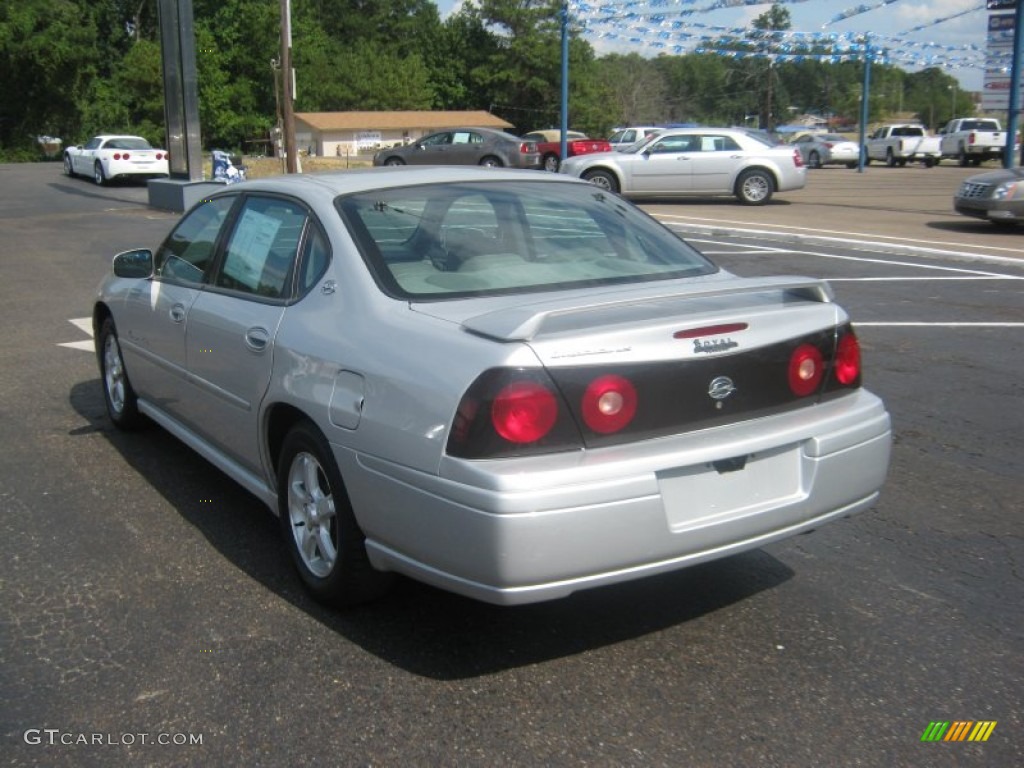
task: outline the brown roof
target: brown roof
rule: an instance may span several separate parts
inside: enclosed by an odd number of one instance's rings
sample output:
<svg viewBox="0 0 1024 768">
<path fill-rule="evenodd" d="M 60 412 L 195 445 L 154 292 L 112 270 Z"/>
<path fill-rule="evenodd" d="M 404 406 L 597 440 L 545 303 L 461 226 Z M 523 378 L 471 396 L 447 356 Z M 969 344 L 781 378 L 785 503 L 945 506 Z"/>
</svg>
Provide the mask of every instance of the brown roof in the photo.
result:
<svg viewBox="0 0 1024 768">
<path fill-rule="evenodd" d="M 372 111 L 296 113 L 294 117 L 316 131 L 435 129 L 457 126 L 511 128 L 512 124 L 483 110 L 476 111 Z"/>
</svg>

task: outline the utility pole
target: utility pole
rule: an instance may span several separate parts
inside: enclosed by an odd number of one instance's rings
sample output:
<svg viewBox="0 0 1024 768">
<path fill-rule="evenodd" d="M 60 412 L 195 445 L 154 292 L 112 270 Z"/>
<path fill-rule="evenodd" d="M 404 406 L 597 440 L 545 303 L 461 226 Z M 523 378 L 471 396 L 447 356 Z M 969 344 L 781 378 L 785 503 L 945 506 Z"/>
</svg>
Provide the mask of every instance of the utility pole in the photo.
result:
<svg viewBox="0 0 1024 768">
<path fill-rule="evenodd" d="M 298 172 L 294 119 L 294 74 L 291 63 L 291 49 L 290 0 L 281 0 L 281 62 L 283 101 L 282 107 L 284 139 L 286 158 L 286 172 L 290 174 Z"/>
</svg>

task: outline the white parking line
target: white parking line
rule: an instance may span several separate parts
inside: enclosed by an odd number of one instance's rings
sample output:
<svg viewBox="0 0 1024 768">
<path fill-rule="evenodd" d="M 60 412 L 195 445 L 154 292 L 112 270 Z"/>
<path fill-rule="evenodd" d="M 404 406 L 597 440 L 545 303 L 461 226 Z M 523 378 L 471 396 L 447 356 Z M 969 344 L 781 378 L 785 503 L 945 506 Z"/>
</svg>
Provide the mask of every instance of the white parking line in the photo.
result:
<svg viewBox="0 0 1024 768">
<path fill-rule="evenodd" d="M 864 238 L 866 233 L 822 229 L 784 225 L 775 225 L 777 229 L 768 230 L 738 229 L 732 230 L 745 236 L 758 235 L 776 235 L 790 233 L 798 234 L 803 233 L 816 236 L 831 238 L 843 243 L 850 244 L 849 238 Z M 887 242 L 917 245 L 925 250 L 936 250 L 948 247 L 959 249 L 964 247 L 963 243 L 935 240 L 929 240 L 874 234 L 870 234 L 875 242 L 883 243 Z M 676 221 L 682 224 L 691 223 L 706 226 L 731 225 L 750 226 L 748 222 L 715 218 L 689 217 L 672 214 L 653 213 L 656 218 L 671 221 Z M 986 250 L 1015 254 L 1019 259 L 1021 252 L 1020 248 L 1009 248 L 997 246 L 985 246 Z M 869 241 L 857 241 L 857 246 L 871 245 Z"/>
<path fill-rule="evenodd" d="M 867 326 L 880 327 L 937 327 L 960 328 L 1024 328 L 1024 322 L 938 322 L 870 321 L 864 322 L 854 321 L 853 325 L 858 328 Z"/>
<path fill-rule="evenodd" d="M 961 267 L 945 266 L 933 263 L 925 264 L 892 259 L 874 258 L 863 256 L 835 254 L 811 250 L 757 246 L 756 249 L 759 253 L 786 254 L 805 256 L 813 256 L 827 259 L 893 266 L 909 267 L 924 270 L 953 272 L 960 274 L 1011 280 L 1024 279 L 1020 277 L 1006 274 Z"/>
</svg>

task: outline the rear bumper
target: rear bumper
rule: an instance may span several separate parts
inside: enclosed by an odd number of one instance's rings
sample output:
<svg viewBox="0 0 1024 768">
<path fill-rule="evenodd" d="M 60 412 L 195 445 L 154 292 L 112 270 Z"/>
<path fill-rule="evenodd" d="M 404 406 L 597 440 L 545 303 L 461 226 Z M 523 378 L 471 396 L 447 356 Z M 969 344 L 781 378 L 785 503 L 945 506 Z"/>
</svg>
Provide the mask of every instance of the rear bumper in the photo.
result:
<svg viewBox="0 0 1024 768">
<path fill-rule="evenodd" d="M 664 572 L 761 546 L 866 508 L 875 501 L 888 469 L 891 422 L 880 400 L 864 390 L 844 398 L 793 413 L 626 447 L 536 458 L 479 462 L 444 460 L 441 478 L 336 448 L 356 514 L 367 536 L 367 548 L 373 564 L 479 600 L 508 605 L 559 598 L 578 590 Z M 746 460 L 742 470 L 720 463 L 739 456 Z"/>
<path fill-rule="evenodd" d="M 167 161 L 140 162 L 107 160 L 105 172 L 108 178 L 112 178 L 128 176 L 143 176 L 156 178 L 169 175 L 169 167 Z"/>
</svg>

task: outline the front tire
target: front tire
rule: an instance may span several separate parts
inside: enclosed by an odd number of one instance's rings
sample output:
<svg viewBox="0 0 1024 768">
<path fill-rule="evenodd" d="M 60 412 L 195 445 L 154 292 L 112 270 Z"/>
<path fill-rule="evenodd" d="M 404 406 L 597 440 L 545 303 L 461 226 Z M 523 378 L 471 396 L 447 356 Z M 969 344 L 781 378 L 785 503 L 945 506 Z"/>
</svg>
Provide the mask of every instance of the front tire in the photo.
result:
<svg viewBox="0 0 1024 768">
<path fill-rule="evenodd" d="M 749 205 L 764 205 L 770 200 L 774 192 L 775 186 L 773 177 L 766 171 L 758 169 L 750 169 L 742 173 L 737 179 L 735 193 L 742 204 Z"/>
<path fill-rule="evenodd" d="M 374 570 L 365 550 L 365 537 L 357 522 L 328 442 L 316 427 L 308 422 L 299 422 L 288 434 L 283 443 L 278 463 L 278 501 L 280 521 L 288 549 L 304 584 L 317 600 L 337 606 L 349 606 L 370 600 L 386 592 L 393 575 Z"/>
<path fill-rule="evenodd" d="M 395 157 L 390 157 L 385 160 L 384 165 L 389 167 L 393 167 L 405 165 L 405 162 L 401 158 Z"/>
<path fill-rule="evenodd" d="M 98 356 L 105 403 L 108 416 L 118 429 L 129 431 L 137 429 L 144 424 L 144 418 L 138 411 L 136 394 L 132 386 L 125 367 L 113 318 L 107 317 L 102 324 L 98 341 Z"/>
<path fill-rule="evenodd" d="M 102 165 L 98 160 L 94 166 L 94 181 L 96 185 L 101 186 L 105 185 L 107 180 L 104 173 Z"/>
<path fill-rule="evenodd" d="M 75 177 L 72 161 L 70 156 L 66 154 L 64 157 L 63 169 L 66 176 L 73 178 Z"/>
<path fill-rule="evenodd" d="M 613 174 L 607 171 L 601 170 L 586 171 L 582 176 L 583 179 L 608 192 L 617 194 L 620 189 L 618 181 Z"/>
</svg>

